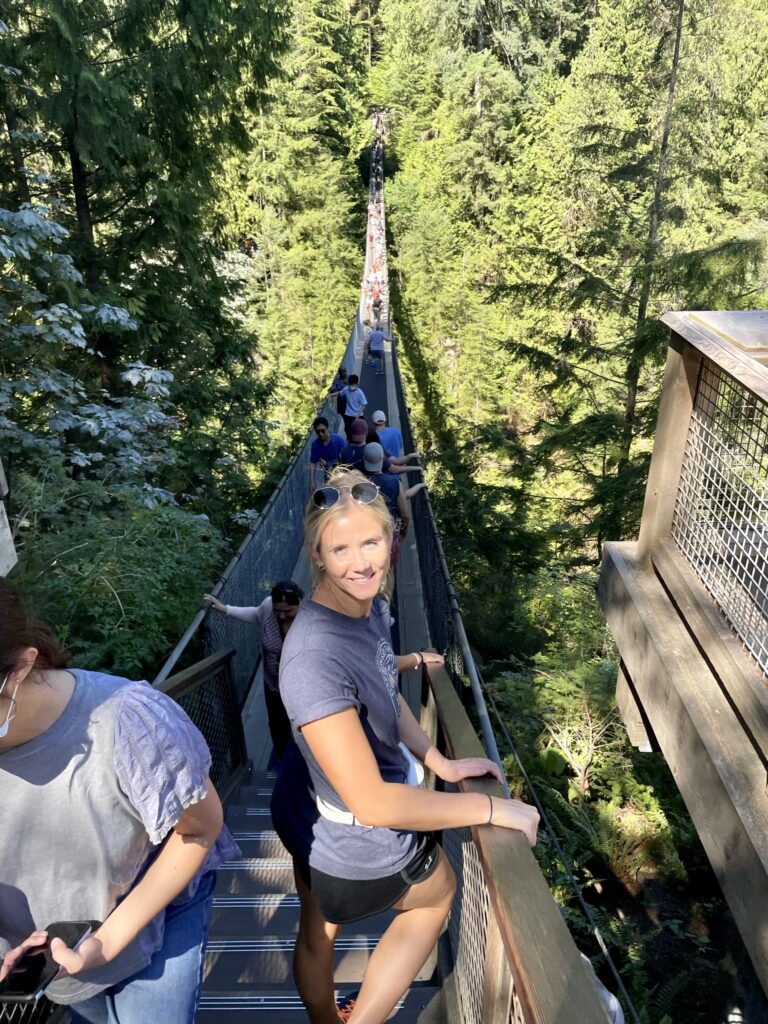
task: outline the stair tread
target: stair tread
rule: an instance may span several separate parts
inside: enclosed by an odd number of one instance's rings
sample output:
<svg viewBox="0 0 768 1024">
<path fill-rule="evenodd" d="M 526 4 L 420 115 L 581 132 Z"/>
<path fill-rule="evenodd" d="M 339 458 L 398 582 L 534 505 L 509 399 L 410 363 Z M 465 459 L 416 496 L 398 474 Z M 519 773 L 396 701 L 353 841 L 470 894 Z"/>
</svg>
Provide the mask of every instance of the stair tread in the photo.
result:
<svg viewBox="0 0 768 1024">
<path fill-rule="evenodd" d="M 241 938 L 212 938 L 209 943 L 204 976 L 204 991 L 235 991 L 245 988 L 251 990 L 256 986 L 285 987 L 293 989 L 292 961 L 295 936 L 273 935 L 260 935 Z M 360 983 L 370 958 L 378 943 L 381 935 L 369 932 L 340 935 L 335 945 L 334 956 L 334 978 L 336 983 Z M 433 978 L 437 960 L 435 950 L 413 980 L 427 982 Z"/>
<path fill-rule="evenodd" d="M 296 935 L 299 923 L 299 899 L 296 893 L 215 893 L 210 924 L 210 933 L 213 938 L 248 937 L 265 934 L 284 935 Z M 366 931 L 379 934 L 384 932 L 395 915 L 395 911 L 385 911 L 363 921 Z"/>
<path fill-rule="evenodd" d="M 277 988 L 208 993 L 203 991 L 196 1020 L 197 1024 L 253 1024 L 306 1024 L 306 1012 L 297 993 Z M 398 1024 L 448 1024 L 445 1018 L 441 990 L 433 985 L 422 985 L 416 984 L 405 994 L 392 1018 Z M 349 984 L 336 986 L 337 999 L 354 994 L 360 985 Z"/>
</svg>

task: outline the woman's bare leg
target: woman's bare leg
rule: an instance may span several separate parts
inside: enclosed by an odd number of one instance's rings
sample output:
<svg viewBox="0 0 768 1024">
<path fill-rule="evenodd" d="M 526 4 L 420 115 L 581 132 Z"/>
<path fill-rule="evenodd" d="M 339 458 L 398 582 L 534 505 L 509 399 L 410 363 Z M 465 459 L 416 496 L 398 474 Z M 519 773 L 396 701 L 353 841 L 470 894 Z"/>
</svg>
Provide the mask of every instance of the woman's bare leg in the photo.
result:
<svg viewBox="0 0 768 1024">
<path fill-rule="evenodd" d="M 439 865 L 427 880 L 411 887 L 395 906 L 400 912 L 381 938 L 369 961 L 355 1006 L 348 1019 L 350 1024 L 382 1024 L 390 1015 L 398 1000 L 408 989 L 436 943 L 452 903 L 456 885 L 454 874 L 441 848 Z"/>
<path fill-rule="evenodd" d="M 307 1011 L 311 1024 L 339 1024 L 334 995 L 333 956 L 335 939 L 341 930 L 340 926 L 325 921 L 314 897 L 300 875 L 294 861 L 294 874 L 301 905 L 300 926 L 294 950 L 293 971 L 296 987 Z"/>
</svg>

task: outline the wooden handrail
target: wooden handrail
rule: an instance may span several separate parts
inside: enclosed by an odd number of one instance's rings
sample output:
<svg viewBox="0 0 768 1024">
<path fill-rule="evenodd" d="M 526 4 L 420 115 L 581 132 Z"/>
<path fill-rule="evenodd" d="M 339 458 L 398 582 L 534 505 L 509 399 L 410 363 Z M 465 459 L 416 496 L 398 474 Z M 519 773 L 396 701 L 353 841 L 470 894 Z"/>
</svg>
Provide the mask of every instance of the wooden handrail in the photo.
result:
<svg viewBox="0 0 768 1024">
<path fill-rule="evenodd" d="M 231 660 L 235 653 L 234 647 L 218 652 L 155 684 L 154 687 L 176 700 L 187 692 L 203 682 L 222 668 Z"/>
<path fill-rule="evenodd" d="M 487 826 L 473 826 L 471 831 L 478 852 L 494 915 L 499 928 L 516 996 L 522 1007 L 526 1024 L 605 1024 L 606 1014 L 599 1000 L 595 986 L 531 851 L 521 833 Z M 454 758 L 487 756 L 461 703 L 446 670 L 439 666 L 425 666 L 447 752 Z M 496 781 L 473 779 L 459 783 L 461 791 L 486 793 L 503 798 L 502 787 Z"/>
</svg>

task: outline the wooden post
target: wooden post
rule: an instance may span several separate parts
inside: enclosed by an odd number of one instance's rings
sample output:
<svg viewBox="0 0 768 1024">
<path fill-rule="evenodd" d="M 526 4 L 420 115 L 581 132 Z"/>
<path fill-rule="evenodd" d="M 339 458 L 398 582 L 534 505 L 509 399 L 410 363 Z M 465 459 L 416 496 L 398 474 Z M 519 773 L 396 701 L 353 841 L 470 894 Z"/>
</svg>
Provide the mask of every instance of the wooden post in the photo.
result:
<svg viewBox="0 0 768 1024">
<path fill-rule="evenodd" d="M 636 557 L 645 565 L 650 566 L 651 553 L 658 542 L 670 535 L 678 484 L 695 394 L 699 368 L 702 360 L 700 353 L 676 334 L 671 334 L 656 434 L 646 491 Z"/>
</svg>

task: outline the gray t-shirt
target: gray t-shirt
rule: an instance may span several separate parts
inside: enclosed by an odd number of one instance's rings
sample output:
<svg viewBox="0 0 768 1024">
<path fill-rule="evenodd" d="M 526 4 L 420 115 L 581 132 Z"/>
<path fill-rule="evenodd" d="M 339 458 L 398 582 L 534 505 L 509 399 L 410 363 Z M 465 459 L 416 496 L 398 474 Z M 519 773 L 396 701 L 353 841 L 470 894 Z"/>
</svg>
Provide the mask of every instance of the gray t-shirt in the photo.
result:
<svg viewBox="0 0 768 1024">
<path fill-rule="evenodd" d="M 76 682 L 72 696 L 60 717 L 37 738 L 0 754 L 0 955 L 34 931 L 58 920 L 104 920 L 135 883 L 185 809 L 203 797 L 211 758 L 204 739 L 177 703 L 146 684 L 89 671 L 71 670 Z M 55 982 L 46 992 L 53 1002 L 77 1003 L 143 969 L 163 942 L 165 912 L 160 913 L 116 959 L 105 966 Z M 175 902 L 184 902 L 195 894 L 201 875 L 240 853 L 225 828 L 199 873 Z"/>
<path fill-rule="evenodd" d="M 308 767 L 312 790 L 338 808 L 348 809 L 319 766 L 301 732 L 303 725 L 354 706 L 357 711 L 384 781 L 405 784 L 408 771 L 399 744 L 398 718 L 399 714 L 397 665 L 389 637 L 389 617 L 387 603 L 377 599 L 368 618 L 351 618 L 305 598 L 284 643 L 280 672 L 280 692 L 291 722 L 294 738 Z M 360 880 L 384 877 L 402 869 L 414 855 L 417 835 L 411 831 L 335 823 L 320 815 L 312 827 L 310 865 L 335 877 Z M 291 792 L 294 799 L 305 803 L 314 799 L 302 773 L 296 772 Z M 310 837 L 295 837 L 294 851 L 300 850 Z M 311 815 L 293 815 L 294 821 L 310 819 Z M 292 779 L 284 780 L 290 790 Z"/>
</svg>

